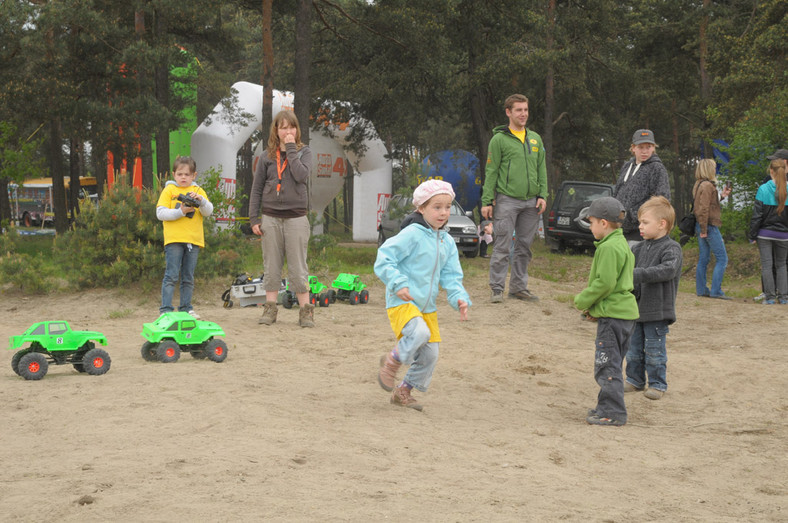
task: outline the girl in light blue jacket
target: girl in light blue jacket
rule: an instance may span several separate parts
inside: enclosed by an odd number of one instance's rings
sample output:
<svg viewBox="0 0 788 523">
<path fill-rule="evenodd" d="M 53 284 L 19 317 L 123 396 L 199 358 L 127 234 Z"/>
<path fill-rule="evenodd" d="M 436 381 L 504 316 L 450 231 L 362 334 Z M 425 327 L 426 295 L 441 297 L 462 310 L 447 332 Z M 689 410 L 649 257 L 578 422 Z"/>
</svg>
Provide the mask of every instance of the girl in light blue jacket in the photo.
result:
<svg viewBox="0 0 788 523">
<path fill-rule="evenodd" d="M 463 275 L 455 242 L 444 228 L 448 221 L 454 194 L 451 184 L 438 180 L 427 180 L 414 190 L 413 202 L 418 210 L 405 219 L 406 226 L 395 236 L 386 241 L 379 249 L 374 267 L 375 274 L 385 283 L 387 312 L 393 329 L 399 341 L 394 349 L 381 357 L 378 381 L 382 388 L 392 392 L 391 403 L 421 411 L 422 407 L 410 393 L 412 388 L 425 392 L 429 385 L 438 357 L 440 335 L 437 319 L 436 301 L 440 287 L 446 289 L 449 304 L 460 313 L 460 320 L 465 322 L 471 301 L 462 283 Z M 396 374 L 402 364 L 411 365 L 404 378 L 396 387 Z"/>
</svg>

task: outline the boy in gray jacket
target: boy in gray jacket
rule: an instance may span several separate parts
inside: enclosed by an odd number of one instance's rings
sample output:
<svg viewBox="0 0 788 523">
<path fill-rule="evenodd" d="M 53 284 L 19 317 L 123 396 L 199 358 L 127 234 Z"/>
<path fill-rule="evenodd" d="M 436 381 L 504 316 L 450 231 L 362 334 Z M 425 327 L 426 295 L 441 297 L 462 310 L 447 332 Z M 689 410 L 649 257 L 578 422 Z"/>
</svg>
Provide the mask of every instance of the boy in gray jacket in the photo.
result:
<svg viewBox="0 0 788 523">
<path fill-rule="evenodd" d="M 640 129 L 634 133 L 630 150 L 633 158 L 622 167 L 613 191 L 613 196 L 621 202 L 626 210 L 627 214 L 622 227 L 625 238 L 629 241 L 641 241 L 638 225 L 639 207 L 653 196 L 665 196 L 669 201 L 670 197 L 670 188 L 668 174 L 659 157 L 655 154 L 656 148 L 654 133 L 647 129 Z"/>
<path fill-rule="evenodd" d="M 645 202 L 638 211 L 639 231 L 644 241 L 635 243 L 632 247 L 635 258 L 635 265 L 633 273 L 634 293 L 637 298 L 640 316 L 635 325 L 627 355 L 625 392 L 645 391 L 644 395 L 651 400 L 659 400 L 667 390 L 666 375 L 666 336 L 669 331 L 668 326 L 676 321 L 675 304 L 682 264 L 682 251 L 680 245 L 668 236 L 675 223 L 675 212 L 668 200 L 662 196 L 654 196 Z"/>
</svg>

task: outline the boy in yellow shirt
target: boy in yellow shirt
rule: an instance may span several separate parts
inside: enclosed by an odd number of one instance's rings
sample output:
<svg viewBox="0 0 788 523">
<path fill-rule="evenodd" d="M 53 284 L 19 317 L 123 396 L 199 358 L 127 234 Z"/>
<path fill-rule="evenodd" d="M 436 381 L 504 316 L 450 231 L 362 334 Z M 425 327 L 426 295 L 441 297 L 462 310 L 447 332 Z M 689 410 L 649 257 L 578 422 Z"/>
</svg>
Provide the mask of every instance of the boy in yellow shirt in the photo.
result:
<svg viewBox="0 0 788 523">
<path fill-rule="evenodd" d="M 172 302 L 175 285 L 180 278 L 180 300 L 179 311 L 185 311 L 199 320 L 199 315 L 195 312 L 191 303 L 194 285 L 194 272 L 197 262 L 200 248 L 204 247 L 203 218 L 212 214 L 213 207 L 204 190 L 195 184 L 197 174 L 195 161 L 190 157 L 178 156 L 174 162 L 173 169 L 174 181 L 168 181 L 160 195 L 157 204 L 157 218 L 163 222 L 166 266 L 161 291 L 161 302 L 160 313 L 173 312 Z M 193 206 L 180 200 L 184 197 L 191 198 Z"/>
</svg>

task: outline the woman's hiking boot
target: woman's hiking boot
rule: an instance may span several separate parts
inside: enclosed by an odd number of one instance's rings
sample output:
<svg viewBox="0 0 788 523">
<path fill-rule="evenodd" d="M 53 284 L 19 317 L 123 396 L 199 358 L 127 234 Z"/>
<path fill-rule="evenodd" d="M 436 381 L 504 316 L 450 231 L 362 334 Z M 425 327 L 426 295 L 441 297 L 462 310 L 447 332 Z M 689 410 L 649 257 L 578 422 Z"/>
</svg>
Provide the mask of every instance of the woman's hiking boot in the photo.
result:
<svg viewBox="0 0 788 523">
<path fill-rule="evenodd" d="M 306 304 L 300 307 L 299 314 L 299 325 L 302 327 L 310 327 L 310 328 L 315 326 L 314 319 L 314 305 L 310 304 Z"/>
<path fill-rule="evenodd" d="M 380 357 L 380 367 L 378 377 L 378 382 L 383 389 L 389 392 L 393 390 L 396 380 L 396 375 L 402 363 L 394 359 L 390 352 L 389 352 Z"/>
<path fill-rule="evenodd" d="M 258 322 L 260 324 L 267 325 L 271 325 L 276 322 L 278 310 L 276 303 L 265 303 L 263 313 L 261 317 Z"/>
<path fill-rule="evenodd" d="M 422 411 L 423 407 L 416 399 L 411 396 L 410 392 L 410 388 L 404 385 L 399 385 L 401 386 L 394 387 L 391 398 L 390 403 L 400 406 L 415 409 L 413 410 Z"/>
</svg>

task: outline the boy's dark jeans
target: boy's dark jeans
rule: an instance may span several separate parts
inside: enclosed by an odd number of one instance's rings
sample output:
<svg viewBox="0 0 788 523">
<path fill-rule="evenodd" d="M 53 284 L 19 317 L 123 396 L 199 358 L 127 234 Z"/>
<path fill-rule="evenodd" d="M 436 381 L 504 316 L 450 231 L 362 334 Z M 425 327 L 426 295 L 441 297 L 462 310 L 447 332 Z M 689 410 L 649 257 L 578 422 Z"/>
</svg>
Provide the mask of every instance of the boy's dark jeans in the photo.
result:
<svg viewBox="0 0 788 523">
<path fill-rule="evenodd" d="M 630 345 L 630 338 L 635 324 L 634 320 L 626 320 L 611 318 L 599 318 L 597 324 L 597 335 L 595 345 L 594 377 L 600 387 L 596 409 L 597 415 L 601 417 L 614 419 L 626 423 L 627 415 L 624 397 L 624 383 L 622 373 L 622 363 Z"/>
<path fill-rule="evenodd" d="M 666 336 L 669 331 L 669 327 L 666 321 L 656 321 L 654 322 L 636 322 L 630 341 L 630 346 L 626 356 L 627 365 L 626 370 L 627 381 L 639 389 L 645 388 L 646 386 L 665 392 L 667 388 L 666 377 L 666 364 L 667 360 L 666 345 Z"/>
</svg>

